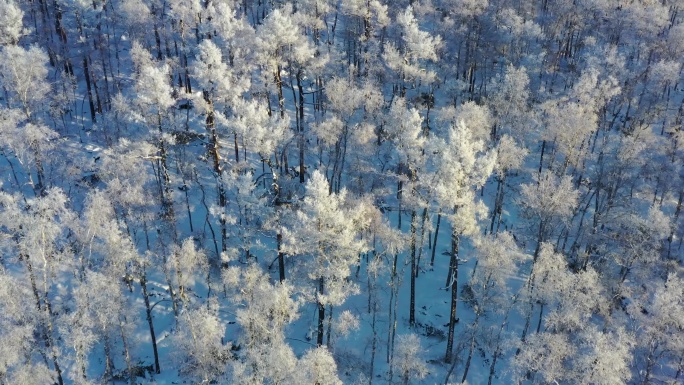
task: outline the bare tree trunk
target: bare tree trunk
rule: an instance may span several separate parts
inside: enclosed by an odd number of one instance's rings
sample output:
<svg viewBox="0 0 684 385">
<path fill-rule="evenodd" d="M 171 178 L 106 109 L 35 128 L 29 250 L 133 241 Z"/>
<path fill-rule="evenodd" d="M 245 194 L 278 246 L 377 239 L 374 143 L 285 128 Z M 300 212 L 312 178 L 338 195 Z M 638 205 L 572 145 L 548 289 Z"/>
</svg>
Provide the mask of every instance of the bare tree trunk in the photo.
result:
<svg viewBox="0 0 684 385">
<path fill-rule="evenodd" d="M 530 307 L 529 311 L 527 313 L 525 322 L 521 336 L 521 343 L 523 343 L 526 341 L 526 337 L 529 330 L 530 323 L 534 304 L 533 303 L 531 299 L 529 303 Z M 518 347 L 515 354 L 516 356 L 520 353 L 521 349 L 522 348 Z"/>
<path fill-rule="evenodd" d="M 206 119 L 206 128 L 210 135 L 209 152 L 213 162 L 213 171 L 217 180 L 219 206 L 223 212 L 226 205 L 226 198 L 225 189 L 221 178 L 222 174 L 221 159 L 219 149 L 219 140 L 217 131 L 215 126 L 215 122 L 213 106 L 213 102 L 210 97 L 208 91 L 203 92 L 204 98 L 208 105 L 208 111 Z M 224 252 L 227 250 L 227 232 L 225 216 L 221 215 L 219 220 L 221 227 L 221 251 Z M 237 147 L 236 149 L 236 158 L 237 156 Z"/>
<path fill-rule="evenodd" d="M 160 370 L 159 357 L 158 353 L 156 335 L 155 333 L 152 315 L 152 308 L 150 304 L 150 300 L 149 295 L 147 289 L 147 279 L 145 270 L 143 268 L 142 278 L 141 276 L 140 283 L 141 287 L 146 310 L 146 316 L 149 328 L 152 343 L 154 359 L 155 374 L 160 374 Z"/>
<path fill-rule="evenodd" d="M 317 346 L 322 346 L 324 338 L 324 331 L 325 309 L 325 305 L 318 300 L 318 318 L 317 341 Z M 319 281 L 319 285 L 318 290 L 319 294 L 324 295 L 324 278 L 320 276 Z"/>
<path fill-rule="evenodd" d="M 297 73 L 296 77 L 297 83 L 299 102 L 298 101 L 299 127 L 299 138 L 298 142 L 299 150 L 299 179 L 300 183 L 305 183 L 305 164 L 304 155 L 305 151 L 304 126 L 304 97 L 303 88 L 301 80 L 302 70 L 301 72 L 301 68 Z"/>
<path fill-rule="evenodd" d="M 274 81 L 278 90 L 278 95 L 279 107 L 281 118 L 284 118 L 285 111 L 284 108 L 284 98 L 282 84 L 281 70 L 280 65 L 277 65 L 274 74 Z"/>
<path fill-rule="evenodd" d="M 543 165 L 543 160 L 545 152 L 546 146 L 546 140 L 543 140 L 540 154 L 540 161 L 538 171 L 540 175 L 542 173 Z"/>
<path fill-rule="evenodd" d="M 413 327 L 415 324 L 415 293 L 416 273 L 417 269 L 416 262 L 416 230 L 417 224 L 416 211 L 412 209 L 411 218 L 411 237 L 410 241 L 411 259 L 411 269 L 410 292 L 409 325 Z"/>
<path fill-rule="evenodd" d="M 57 374 L 58 384 L 63 385 L 62 371 L 58 362 L 58 355 L 53 336 L 53 330 L 52 315 L 53 313 L 51 304 L 48 298 L 48 294 L 46 290 L 44 300 L 46 306 L 44 308 L 47 325 L 47 329 L 45 337 L 46 348 L 47 347 L 51 349 L 52 359 L 55 370 Z"/>
<path fill-rule="evenodd" d="M 278 258 L 279 266 L 279 281 L 284 283 L 285 279 L 285 273 L 284 254 L 281 249 L 282 243 L 282 234 L 279 230 L 276 237 L 277 239 Z"/>
<path fill-rule="evenodd" d="M 374 373 L 374 364 L 377 346 L 377 336 L 376 325 L 377 305 L 374 300 L 372 311 L 372 318 L 371 323 L 372 331 L 371 352 L 369 374 L 369 385 L 372 385 Z"/>
<path fill-rule="evenodd" d="M 465 365 L 464 373 L 461 380 L 461 383 L 464 383 L 467 377 L 472 358 L 472 354 L 474 349 L 475 342 L 475 338 L 474 335 L 471 339 L 471 342 L 469 348 L 468 356 Z"/>
<path fill-rule="evenodd" d="M 330 350 L 332 347 L 332 343 L 331 339 L 332 333 L 332 324 L 333 310 L 333 306 L 329 305 L 327 317 L 327 330 L 326 341 L 326 345 Z"/>
<path fill-rule="evenodd" d="M 454 330 L 458 321 L 456 317 L 456 306 L 458 303 L 458 248 L 460 240 L 459 234 L 453 232 L 451 235 L 451 259 L 449 263 L 449 270 L 451 273 L 451 311 L 449 315 L 449 331 L 447 337 L 447 348 L 444 357 L 444 362 L 451 362 L 454 344 Z"/>
<path fill-rule="evenodd" d="M 134 376 L 130 353 L 129 350 L 128 341 L 126 337 L 123 325 L 127 322 L 124 316 L 123 319 L 120 319 L 119 326 L 123 346 L 124 350 L 124 354 L 126 362 L 128 375 L 128 379 L 129 385 L 134 385 L 135 380 L 135 376 Z"/>
<path fill-rule="evenodd" d="M 402 222 L 402 203 L 403 185 L 403 181 L 400 180 L 398 183 L 397 188 L 398 211 L 398 229 L 401 230 Z"/>
<path fill-rule="evenodd" d="M 502 213 L 503 200 L 504 196 L 504 192 L 505 174 L 501 177 L 497 177 L 497 191 L 495 201 L 495 205 L 492 211 L 491 221 L 490 228 L 490 234 L 494 234 L 494 226 L 497 222 L 497 218 L 500 218 Z M 498 231 L 498 224 L 497 226 L 497 233 Z"/>
<path fill-rule="evenodd" d="M 540 302 L 540 307 L 538 323 L 536 330 L 537 333 L 540 333 L 541 328 L 543 320 L 543 316 L 544 304 L 543 302 Z"/>
<path fill-rule="evenodd" d="M 387 346 L 387 362 L 389 364 L 389 383 L 392 383 L 393 377 L 393 365 L 391 365 L 393 358 L 397 324 L 397 307 L 399 283 L 397 279 L 398 275 L 397 272 L 398 254 L 395 254 L 393 263 L 391 281 L 391 291 L 389 309 L 389 326 Z"/>
<path fill-rule="evenodd" d="M 418 277 L 420 269 L 420 262 L 422 257 L 425 241 L 425 227 L 427 220 L 427 205 L 423 210 L 421 222 L 421 228 L 420 243 L 418 251 L 417 263 L 416 261 L 417 267 L 415 272 L 415 276 Z M 429 237 L 428 235 L 428 246 L 429 244 Z"/>
<path fill-rule="evenodd" d="M 105 366 L 103 378 L 107 381 L 111 381 L 113 375 L 114 367 L 111 352 L 111 342 L 107 334 L 106 335 L 107 331 L 105 329 L 104 334 L 105 332 L 104 338 L 104 342 L 103 346 L 105 355 Z"/>
<path fill-rule="evenodd" d="M 449 270 L 451 273 L 451 280 L 450 284 L 451 290 L 451 300 L 449 324 L 447 340 L 447 346 L 444 360 L 448 363 L 452 361 L 453 345 L 455 325 L 458 321 L 456 317 L 457 313 L 458 285 L 458 258 L 460 237 L 458 233 L 453 232 L 451 237 L 452 249 Z"/>
<path fill-rule="evenodd" d="M 83 57 L 84 74 L 85 78 L 90 110 L 91 120 L 94 123 L 96 123 L 96 114 L 95 116 L 96 111 L 92 94 L 92 90 L 90 73 L 88 65 L 88 61 L 86 56 Z"/>
<path fill-rule="evenodd" d="M 435 230 L 434 239 L 432 245 L 431 257 L 430 266 L 434 266 L 435 255 L 436 251 L 437 241 L 439 233 L 440 226 L 441 220 L 441 212 L 439 212 L 437 217 L 437 221 Z"/>
</svg>

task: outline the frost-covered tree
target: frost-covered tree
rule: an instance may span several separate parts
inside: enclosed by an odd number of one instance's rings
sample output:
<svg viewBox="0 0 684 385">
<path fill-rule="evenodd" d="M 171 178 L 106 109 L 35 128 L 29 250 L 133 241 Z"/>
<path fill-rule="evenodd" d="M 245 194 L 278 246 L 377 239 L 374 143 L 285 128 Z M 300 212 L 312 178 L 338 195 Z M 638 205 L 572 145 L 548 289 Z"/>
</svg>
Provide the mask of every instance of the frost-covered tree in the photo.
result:
<svg viewBox="0 0 684 385">
<path fill-rule="evenodd" d="M 551 245 L 544 243 L 533 268 L 528 285 L 530 306 L 535 302 L 540 305 L 539 319 L 536 333 L 523 337 L 512 363 L 516 376 L 524 375 L 535 383 L 545 383 L 564 380 L 579 383 L 597 383 L 606 384 L 623 383 L 631 377 L 630 365 L 634 339 L 621 325 L 604 324 L 602 330 L 592 324 L 592 319 L 599 315 L 609 320 L 608 302 L 597 272 L 591 267 L 578 272 L 571 272 L 563 255 L 553 252 Z M 546 315 L 542 314 L 545 307 L 552 310 Z M 583 352 L 576 358 L 572 358 L 573 352 Z M 540 328 L 544 319 L 544 329 Z"/>
<path fill-rule="evenodd" d="M 127 29 L 134 41 L 143 38 L 146 31 L 146 27 L 150 26 L 154 22 L 152 18 L 153 17 L 152 10 L 155 7 L 150 8 L 150 4 L 142 0 L 123 0 L 115 10 L 118 14 L 122 22 Z"/>
<path fill-rule="evenodd" d="M 338 192 L 342 185 L 342 176 L 352 170 L 356 164 L 355 160 L 362 158 L 367 152 L 358 151 L 359 157 L 349 157 L 350 147 L 358 143 L 359 150 L 368 148 L 376 135 L 373 119 L 384 103 L 380 89 L 368 82 L 357 85 L 354 78 L 351 76 L 347 78 L 335 77 L 326 82 L 325 93 L 328 102 L 324 120 L 312 126 L 312 130 L 318 139 L 319 152 L 320 156 L 319 163 L 325 164 L 325 171 L 333 191 Z"/>
<path fill-rule="evenodd" d="M 234 149 L 237 153 L 239 148 L 237 144 L 239 137 L 242 144 L 242 158 L 245 162 L 250 160 L 260 162 L 269 160 L 292 139 L 292 134 L 289 129 L 289 119 L 287 115 L 283 118 L 269 114 L 268 107 L 258 100 L 241 99 L 236 101 L 233 109 L 234 113 L 224 124 L 234 127 L 235 133 Z M 248 152 L 258 155 L 256 159 L 247 159 Z M 240 159 L 238 154 L 235 159 Z"/>
<path fill-rule="evenodd" d="M 297 67 L 305 65 L 314 58 L 315 49 L 302 33 L 302 27 L 293 14 L 292 5 L 288 4 L 281 8 L 273 10 L 264 20 L 257 30 L 257 45 L 258 49 L 257 58 L 268 74 L 272 74 L 277 92 L 280 114 L 284 114 L 284 102 L 282 73 L 284 68 L 288 67 L 297 72 Z"/>
<path fill-rule="evenodd" d="M 405 98 L 401 97 L 395 100 L 383 125 L 383 133 L 389 144 L 390 155 L 394 157 L 397 178 L 398 220 L 398 228 L 401 228 L 403 212 L 405 209 L 411 213 L 410 257 L 411 269 L 411 296 L 409 308 L 409 323 L 413 325 L 415 321 L 415 281 L 417 273 L 417 251 L 420 246 L 417 239 L 417 233 L 418 221 L 417 214 L 419 210 L 424 212 L 423 218 L 426 218 L 427 202 L 425 197 L 421 197 L 419 179 L 425 167 L 427 158 L 425 154 L 427 141 L 422 129 L 422 119 L 417 109 L 407 107 Z M 398 279 L 396 257 L 392 269 L 392 286 L 395 297 L 399 284 L 393 280 Z"/>
<path fill-rule="evenodd" d="M 537 384 L 562 383 L 573 379 L 573 373 L 568 370 L 569 363 L 577 353 L 577 349 L 569 340 L 569 335 L 562 333 L 559 334 L 544 332 L 531 335 L 520 347 L 520 353 L 513 358 L 512 367 L 514 381 L 522 382 L 533 372 L 532 383 Z"/>
<path fill-rule="evenodd" d="M 230 344 L 224 344 L 225 326 L 218 316 L 218 304 L 212 300 L 204 306 L 184 311 L 179 317 L 178 327 L 173 339 L 177 354 L 175 360 L 179 372 L 188 376 L 196 383 L 206 384 L 221 380 L 225 372 L 227 362 L 230 358 Z"/>
<path fill-rule="evenodd" d="M 0 146 L 11 166 L 13 179 L 20 190 L 24 181 L 18 179 L 21 174 L 25 175 L 28 180 L 28 184 L 33 187 L 36 193 L 44 193 L 48 183 L 45 173 L 45 163 L 51 150 L 55 147 L 54 142 L 59 136 L 56 132 L 41 123 L 26 122 L 23 118 L 19 109 L 8 109 L 0 108 Z M 21 166 L 20 170 L 25 167 L 23 174 L 15 169 L 12 160 L 8 157 L 8 153 L 13 154 Z"/>
<path fill-rule="evenodd" d="M 461 382 L 465 381 L 468 375 L 475 347 L 488 342 L 478 340 L 484 335 L 482 323 L 494 321 L 496 316 L 504 316 L 501 329 L 505 323 L 512 305 L 510 302 L 512 297 L 508 282 L 509 277 L 518 275 L 521 264 L 528 260 L 530 256 L 522 252 L 516 244 L 512 234 L 504 232 L 495 236 L 491 234 L 475 242 L 477 253 L 477 262 L 469 281 L 464 287 L 462 300 L 471 307 L 475 315 L 475 319 L 467 328 L 466 334 L 470 340 L 468 346 L 468 353 Z M 494 370 L 497 361 L 502 349 L 500 342 L 502 338 L 500 329 L 493 343 L 492 363 L 490 371 Z"/>
<path fill-rule="evenodd" d="M 72 230 L 79 243 L 77 250 L 79 274 L 80 281 L 84 279 L 86 270 L 101 271 L 109 276 L 118 279 L 122 277 L 127 280 L 131 279 L 131 264 L 137 257 L 137 251 L 130 237 L 117 219 L 115 207 L 105 192 L 96 189 L 86 196 L 86 201 L 81 213 L 81 218 L 72 226 Z"/>
<path fill-rule="evenodd" d="M 408 86 L 415 87 L 423 83 L 429 83 L 435 80 L 435 72 L 427 66 L 425 62 L 438 60 L 437 53 L 441 44 L 441 37 L 433 36 L 419 28 L 419 23 L 415 16 L 413 6 L 408 6 L 405 11 L 397 15 L 396 22 L 400 29 L 400 38 L 397 44 L 387 43 L 384 48 L 383 58 L 387 66 L 397 74 L 397 83 L 399 96 L 405 97 Z"/>
<path fill-rule="evenodd" d="M 573 365 L 577 377 L 572 381 L 579 384 L 616 384 L 627 383 L 632 377 L 630 366 L 633 359 L 632 355 L 635 343 L 634 337 L 623 328 L 610 332 L 600 330 L 594 326 L 590 326 L 581 331 L 579 351 L 585 351 Z"/>
<path fill-rule="evenodd" d="M 219 209 L 224 211 L 227 203 L 226 196 L 226 189 L 222 179 L 224 167 L 219 144 L 222 136 L 218 122 L 225 121 L 224 112 L 233 106 L 234 101 L 249 87 L 249 82 L 239 81 L 233 72 L 223 60 L 221 49 L 210 40 L 204 40 L 198 47 L 197 59 L 192 65 L 192 72 L 202 90 L 202 97 L 197 104 L 202 107 L 206 115 L 205 124 L 209 137 L 208 153 L 212 161 L 212 169 L 218 185 L 218 199 Z M 227 248 L 227 226 L 225 214 L 219 216 L 221 227 L 221 251 L 225 252 Z M 238 161 L 238 151 L 237 132 L 234 132 L 234 139 L 236 162 Z"/>
<path fill-rule="evenodd" d="M 22 21 L 24 16 L 23 10 L 19 7 L 17 5 L 14 0 L 4 0 L 0 2 L 0 45 L 13 45 L 18 43 L 20 37 L 24 35 L 26 32 L 23 27 Z"/>
<path fill-rule="evenodd" d="M 306 195 L 296 215 L 283 229 L 283 251 L 292 256 L 299 256 L 302 273 L 309 282 L 314 281 L 316 288 L 315 301 L 318 307 L 317 344 L 323 346 L 326 307 L 339 306 L 353 293 L 358 292 L 358 286 L 350 280 L 351 268 L 357 261 L 359 254 L 368 250 L 368 240 L 361 238 L 361 233 L 369 224 L 367 213 L 371 208 L 370 203 L 357 200 L 353 202 L 344 189 L 339 194 L 331 193 L 329 185 L 323 174 L 316 169 L 306 185 Z"/>
<path fill-rule="evenodd" d="M 138 46 L 137 53 L 131 52 L 134 64 L 137 68 L 135 83 L 135 103 L 137 110 L 133 111 L 133 118 L 142 122 L 149 131 L 152 141 L 156 144 L 158 152 L 153 158 L 158 174 L 157 180 L 159 193 L 163 214 L 172 224 L 175 219 L 173 196 L 173 190 L 171 186 L 171 177 L 168 162 L 168 151 L 173 139 L 169 134 L 168 119 L 169 110 L 175 103 L 172 95 L 173 91 L 169 79 L 169 67 L 165 64 L 158 64 L 152 61 L 149 52 Z M 172 238 L 175 238 L 175 229 L 172 229 Z"/>
<path fill-rule="evenodd" d="M 597 128 L 597 116 L 593 111 L 589 110 L 579 103 L 565 102 L 560 102 L 554 105 L 554 102 L 547 102 L 544 114 L 549 127 L 547 140 L 555 143 L 557 149 L 561 155 L 562 161 L 560 169 L 563 174 L 570 164 L 576 167 L 581 166 L 580 162 L 583 158 L 582 152 L 586 150 L 589 146 L 587 142 L 588 138 Z"/>
<path fill-rule="evenodd" d="M 7 270 L 0 266 L 0 308 L 4 310 L 0 316 L 0 384 L 18 383 L 22 380 L 27 384 L 31 383 L 37 384 L 45 382 L 52 383 L 56 380 L 55 373 L 50 371 L 41 358 L 42 350 L 41 341 L 36 339 L 40 326 L 36 309 L 29 299 L 31 295 L 31 290 L 27 283 L 21 281 L 9 274 Z M 29 376 L 31 372 L 35 377 L 32 383 Z"/>
<path fill-rule="evenodd" d="M 437 119 L 440 124 L 438 127 L 447 127 L 458 124 L 459 120 L 463 121 L 467 127 L 471 127 L 473 139 L 486 141 L 491 138 L 491 132 L 494 121 L 491 110 L 487 104 L 478 104 L 472 101 L 468 101 L 455 107 L 451 106 L 446 106 L 437 110 Z"/>
<path fill-rule="evenodd" d="M 517 144 L 513 138 L 504 133 L 499 139 L 497 146 L 497 163 L 495 167 L 495 171 L 497 184 L 497 190 L 494 202 L 494 206 L 491 212 L 491 222 L 489 232 L 491 233 L 498 232 L 501 223 L 503 219 L 503 209 L 507 180 L 510 174 L 521 168 L 526 157 L 529 152 L 527 149 Z"/>
<path fill-rule="evenodd" d="M 241 13 L 237 3 L 232 1 L 223 1 L 217 2 L 214 1 L 204 4 L 204 14 L 212 16 L 202 24 L 202 32 L 210 34 L 215 44 L 220 47 L 226 54 L 228 64 L 238 70 L 247 72 L 252 69 L 255 63 L 251 63 L 252 51 L 252 46 L 255 41 L 255 31 L 252 25 L 247 21 L 247 17 L 244 9 Z"/>
<path fill-rule="evenodd" d="M 56 324 L 64 310 L 63 298 L 57 293 L 62 282 L 67 281 L 72 267 L 74 258 L 67 241 L 68 226 L 74 218 L 74 214 L 67 206 L 67 197 L 61 190 L 54 188 L 46 191 L 45 196 L 24 200 L 18 196 L 0 192 L 0 225 L 3 237 L 7 237 L 13 241 L 10 256 L 18 261 L 17 268 L 28 278 L 33 298 L 30 300 L 37 310 L 35 319 L 41 354 L 51 361 L 52 368 L 56 372 L 57 382 L 63 384 Z"/>
<path fill-rule="evenodd" d="M 118 277 L 109 276 L 87 269 L 83 274 L 83 280 L 73 291 L 73 300 L 74 310 L 59 326 L 62 335 L 74 352 L 75 360 L 78 364 L 71 375 L 72 379 L 80 381 L 87 379 L 87 374 L 89 363 L 89 357 L 96 344 L 101 346 L 105 357 L 103 378 L 111 378 L 115 371 L 115 358 L 118 354 L 116 347 L 120 341 L 125 348 L 123 354 L 127 359 L 127 371 L 130 375 L 132 364 L 131 352 L 128 348 L 130 341 L 127 326 L 127 319 L 131 317 L 130 312 L 127 317 L 127 305 L 122 291 L 121 282 Z"/>
<path fill-rule="evenodd" d="M 419 380 L 424 378 L 428 372 L 427 366 L 420 356 L 421 352 L 421 344 L 419 339 L 415 334 L 399 335 L 398 337 L 397 346 L 394 353 L 393 359 L 391 363 L 393 369 L 400 377 L 403 385 L 408 385 L 410 381 L 415 379 Z"/>
<path fill-rule="evenodd" d="M 601 120 L 606 121 L 606 105 L 614 97 L 620 93 L 620 88 L 616 79 L 611 74 L 605 75 L 601 74 L 599 70 L 589 66 L 575 83 L 568 95 L 546 101 L 541 106 L 543 121 L 547 128 L 542 134 L 542 138 L 553 145 L 549 168 L 558 157 L 561 163 L 560 170 L 564 173 L 568 166 L 572 166 L 574 172 L 583 173 L 587 157 L 595 146 L 592 142 L 592 138 L 596 141 L 596 133 L 600 128 Z"/>
<path fill-rule="evenodd" d="M 292 382 L 298 367 L 296 357 L 292 349 L 285 341 L 285 327 L 298 318 L 299 302 L 293 298 L 294 287 L 287 281 L 272 284 L 267 276 L 257 264 L 251 264 L 245 268 L 232 267 L 224 271 L 223 282 L 233 295 L 232 299 L 239 307 L 236 313 L 236 319 L 242 330 L 239 340 L 240 348 L 237 359 L 232 363 L 232 378 L 234 382 L 248 384 L 262 384 L 266 383 L 281 384 Z"/>
<path fill-rule="evenodd" d="M 591 267 L 575 273 L 569 269 L 565 256 L 554 251 L 552 245 L 545 242 L 540 248 L 539 254 L 531 273 L 529 287 L 530 303 L 538 303 L 540 308 L 537 331 L 541 330 L 542 321 L 546 319 L 546 329 L 561 332 L 571 332 L 581 329 L 595 314 L 607 314 L 607 303 L 605 290 L 599 279 L 598 273 Z M 542 315 L 545 307 L 551 310 L 546 317 Z"/>
<path fill-rule="evenodd" d="M 33 362 L 21 366 L 9 376 L 8 383 L 22 385 L 36 385 L 48 383 L 54 383 L 54 376 L 48 367 L 42 362 L 33 363 Z"/>
<path fill-rule="evenodd" d="M 518 202 L 523 207 L 523 214 L 530 220 L 532 235 L 536 232 L 536 238 L 532 238 L 536 244 L 534 255 L 536 261 L 542 243 L 548 241 L 557 229 L 567 225 L 578 202 L 578 192 L 573 185 L 571 177 L 566 175 L 560 178 L 550 171 L 545 170 L 540 174 L 533 174 L 534 182 L 521 185 L 521 195 Z"/>
<path fill-rule="evenodd" d="M 604 255 L 614 261 L 614 266 L 605 266 L 607 276 L 612 278 L 617 286 L 613 289 L 619 293 L 624 282 L 630 277 L 640 281 L 651 275 L 650 273 L 662 263 L 661 256 L 665 243 L 665 239 L 669 236 L 671 225 L 670 219 L 654 204 L 645 215 L 617 209 L 608 214 L 604 220 L 607 222 L 606 234 L 612 241 L 607 240 L 601 248 Z"/>
<path fill-rule="evenodd" d="M 325 346 L 321 346 L 316 348 L 308 350 L 305 354 L 299 361 L 295 379 L 295 383 L 341 385 L 343 384 L 337 374 L 337 366 L 333 357 Z"/>
<path fill-rule="evenodd" d="M 271 76 L 277 93 L 278 107 L 281 117 L 285 117 L 285 98 L 283 92 L 285 81 L 283 74 L 288 73 L 289 87 L 293 90 L 292 98 L 295 115 L 295 126 L 297 134 L 298 166 L 299 182 L 303 184 L 305 180 L 305 157 L 307 142 L 305 136 L 307 121 L 305 117 L 306 109 L 305 80 L 309 79 L 309 84 L 315 84 L 319 89 L 322 85 L 321 71 L 329 60 L 329 55 L 316 49 L 312 43 L 304 36 L 305 28 L 300 17 L 294 11 L 292 3 L 284 6 L 271 12 L 257 30 L 257 51 L 256 58 L 267 80 Z"/>
<path fill-rule="evenodd" d="M 494 139 L 504 133 L 508 134 L 518 142 L 523 143 L 530 138 L 526 136 L 534 126 L 534 120 L 531 119 L 528 101 L 530 97 L 530 80 L 525 67 L 517 68 L 509 65 L 503 75 L 495 77 L 492 81 L 492 89 L 488 104 L 492 110 L 494 117 L 494 123 L 491 134 Z"/>
<path fill-rule="evenodd" d="M 627 311 L 634 323 L 632 327 L 636 338 L 636 344 L 634 357 L 637 364 L 639 381 L 643 384 L 649 383 L 658 378 L 672 379 L 674 384 L 680 380 L 684 369 L 683 364 L 684 338 L 682 338 L 684 307 L 684 281 L 676 274 L 670 274 L 664 282 L 662 281 L 649 285 L 649 290 L 634 299 L 627 307 Z"/>
<path fill-rule="evenodd" d="M 169 288 L 169 292 L 174 303 L 174 311 L 178 314 L 180 308 L 185 305 L 191 302 L 189 293 L 193 293 L 193 285 L 197 277 L 206 278 L 209 271 L 209 264 L 205 253 L 201 250 L 197 250 L 193 239 L 189 238 L 182 242 L 180 246 L 174 245 L 165 261 L 164 271 L 167 276 L 167 280 L 171 284 Z"/>
<path fill-rule="evenodd" d="M 154 158 L 156 154 L 156 146 L 143 141 L 132 141 L 128 139 L 122 139 L 117 143 L 104 150 L 101 156 L 101 163 L 97 169 L 97 176 L 105 185 L 103 192 L 106 198 L 103 202 L 107 202 L 113 206 L 117 218 L 121 218 L 129 227 L 151 220 L 150 209 L 153 201 L 152 168 L 147 160 Z"/>
<path fill-rule="evenodd" d="M 483 203 L 476 198 L 475 193 L 476 189 L 484 185 L 492 172 L 496 161 L 496 153 L 492 151 L 485 152 L 484 142 L 473 140 L 470 131 L 462 121 L 455 126 L 450 126 L 447 139 L 435 138 L 431 141 L 429 149 L 434 155 L 438 154 L 439 161 L 435 165 L 435 172 L 431 177 L 430 184 L 434 187 L 435 200 L 443 213 L 448 213 L 447 217 L 452 224 L 451 244 L 452 248 L 448 272 L 447 286 L 451 291 L 451 305 L 445 362 L 452 362 L 453 343 L 458 297 L 458 279 L 459 247 L 460 237 L 475 235 L 479 232 L 478 219 L 486 214 L 486 208 Z"/>
<path fill-rule="evenodd" d="M 52 90 L 46 80 L 48 73 L 48 57 L 44 50 L 37 46 L 32 46 L 28 49 L 13 45 L 6 45 L 0 53 L 0 83 L 11 99 L 6 101 L 9 108 L 17 108 L 21 110 L 28 121 L 34 121 L 34 115 L 44 109 L 41 105 Z"/>
</svg>

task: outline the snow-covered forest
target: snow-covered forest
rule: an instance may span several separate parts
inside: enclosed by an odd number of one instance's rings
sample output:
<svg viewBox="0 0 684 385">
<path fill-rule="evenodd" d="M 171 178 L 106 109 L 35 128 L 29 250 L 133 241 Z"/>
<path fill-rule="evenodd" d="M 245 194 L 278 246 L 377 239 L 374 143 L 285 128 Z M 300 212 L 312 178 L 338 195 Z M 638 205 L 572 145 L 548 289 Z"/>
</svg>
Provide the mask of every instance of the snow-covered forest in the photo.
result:
<svg viewBox="0 0 684 385">
<path fill-rule="evenodd" d="M 0 384 L 311 384 L 680 384 L 684 382 L 684 102 L 684 1 L 671 0 L 0 0 Z"/>
</svg>

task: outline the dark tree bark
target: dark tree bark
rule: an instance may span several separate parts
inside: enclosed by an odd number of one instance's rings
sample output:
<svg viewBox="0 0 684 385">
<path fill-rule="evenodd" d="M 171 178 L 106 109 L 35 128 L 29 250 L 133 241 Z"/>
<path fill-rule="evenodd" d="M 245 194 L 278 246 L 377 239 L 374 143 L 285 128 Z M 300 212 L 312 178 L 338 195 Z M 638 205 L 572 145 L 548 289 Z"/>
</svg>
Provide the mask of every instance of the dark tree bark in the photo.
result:
<svg viewBox="0 0 684 385">
<path fill-rule="evenodd" d="M 441 212 L 440 212 L 437 217 L 437 221 L 435 230 L 434 239 L 432 244 L 431 257 L 430 266 L 434 266 L 435 255 L 436 251 L 437 241 L 438 238 L 441 221 Z"/>
<path fill-rule="evenodd" d="M 499 226 L 501 220 L 502 208 L 503 206 L 504 190 L 506 175 L 496 178 L 497 182 L 497 191 L 495 201 L 495 205 L 492 211 L 491 221 L 490 228 L 490 234 L 494 234 L 495 230 L 495 223 L 496 225 L 496 231 L 498 234 Z"/>
<path fill-rule="evenodd" d="M 279 281 L 284 283 L 285 279 L 285 273 L 284 254 L 281 249 L 282 243 L 282 233 L 279 231 L 277 234 L 277 246 L 278 252 L 279 274 Z"/>
<path fill-rule="evenodd" d="M 276 69 L 274 73 L 274 81 L 276 86 L 278 90 L 278 101 L 281 118 L 284 118 L 285 110 L 284 106 L 283 83 L 281 75 L 281 70 L 280 65 L 277 65 Z"/>
<path fill-rule="evenodd" d="M 299 128 L 299 137 L 298 141 L 299 151 L 299 183 L 305 183 L 305 163 L 304 156 L 305 152 L 304 125 L 304 96 L 302 83 L 301 79 L 302 73 L 301 68 L 297 73 L 296 78 L 297 82 L 298 94 L 299 102 L 298 100 Z"/>
<path fill-rule="evenodd" d="M 152 308 L 150 304 L 150 300 L 149 295 L 147 289 L 147 280 L 146 273 L 143 269 L 143 273 L 140 282 L 141 287 L 146 310 L 146 316 L 149 328 L 152 344 L 154 359 L 155 374 L 160 374 L 160 368 L 158 351 L 157 346 L 156 333 L 155 333 L 152 315 Z"/>
<path fill-rule="evenodd" d="M 448 363 L 452 361 L 453 345 L 455 325 L 458 321 L 456 317 L 457 313 L 458 285 L 458 259 L 460 235 L 454 232 L 451 238 L 452 249 L 451 254 L 449 270 L 451 274 L 450 286 L 451 292 L 451 298 L 450 313 L 446 352 L 444 360 Z"/>
<path fill-rule="evenodd" d="M 410 292 L 409 326 L 415 326 L 415 305 L 416 295 L 415 290 L 417 265 L 416 264 L 416 236 L 417 220 L 416 211 L 412 209 L 411 218 L 411 237 L 410 241 L 411 259 L 411 269 Z"/>
<path fill-rule="evenodd" d="M 206 128 L 210 136 L 210 140 L 208 152 L 211 157 L 213 165 L 213 171 L 217 180 L 219 206 L 223 210 L 227 203 L 225 189 L 221 177 L 222 174 L 221 159 L 219 151 L 219 139 L 215 124 L 215 120 L 213 106 L 213 102 L 207 90 L 203 92 L 204 99 L 208 105 L 208 110 L 206 120 Z M 224 252 L 227 250 L 227 231 L 225 218 L 221 215 L 220 219 L 221 231 L 221 251 Z M 236 148 L 236 159 L 237 157 L 237 146 Z"/>
<path fill-rule="evenodd" d="M 91 119 L 92 123 L 96 123 L 96 114 L 95 116 L 96 111 L 94 102 L 92 94 L 92 90 L 90 74 L 87 57 L 85 55 L 83 58 L 84 74 L 86 83 L 87 93 L 89 103 Z"/>
<path fill-rule="evenodd" d="M 416 265 L 415 277 L 418 277 L 420 269 L 420 264 L 422 257 L 424 247 L 425 239 L 425 227 L 427 220 L 428 216 L 427 205 L 423 210 L 421 221 L 421 225 L 420 244 L 419 244 L 417 260 Z M 429 235 L 428 237 L 428 247 L 430 242 Z"/>
<path fill-rule="evenodd" d="M 325 306 L 318 300 L 318 313 L 317 346 L 323 346 L 324 334 L 325 307 Z M 324 293 L 324 289 L 325 285 L 323 276 L 319 280 L 319 285 L 318 290 L 321 295 Z"/>
</svg>

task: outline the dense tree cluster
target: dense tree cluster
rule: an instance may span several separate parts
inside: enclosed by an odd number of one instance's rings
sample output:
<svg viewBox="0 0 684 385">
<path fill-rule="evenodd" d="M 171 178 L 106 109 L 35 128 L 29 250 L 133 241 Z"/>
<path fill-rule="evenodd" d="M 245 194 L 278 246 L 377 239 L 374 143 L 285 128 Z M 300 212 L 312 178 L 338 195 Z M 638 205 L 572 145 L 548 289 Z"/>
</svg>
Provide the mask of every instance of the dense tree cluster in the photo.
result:
<svg viewBox="0 0 684 385">
<path fill-rule="evenodd" d="M 539 0 L 0 0 L 0 384 L 197 383 L 274 384 L 401 384 L 436 383 L 675 384 L 684 381 L 684 141 L 684 14 L 680 0 Z"/>
</svg>

